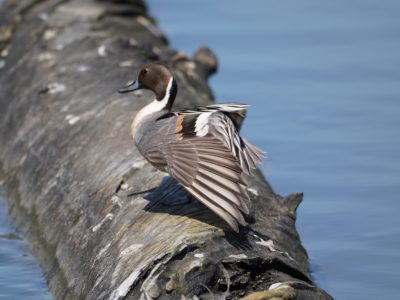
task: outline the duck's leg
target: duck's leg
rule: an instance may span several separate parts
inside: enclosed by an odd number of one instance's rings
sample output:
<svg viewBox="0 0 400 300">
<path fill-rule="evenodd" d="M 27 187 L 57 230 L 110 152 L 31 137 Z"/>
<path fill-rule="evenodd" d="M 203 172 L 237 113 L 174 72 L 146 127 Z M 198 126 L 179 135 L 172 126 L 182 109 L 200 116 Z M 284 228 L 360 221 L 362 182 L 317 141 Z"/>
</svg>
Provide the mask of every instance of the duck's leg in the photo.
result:
<svg viewBox="0 0 400 300">
<path fill-rule="evenodd" d="M 146 193 L 149 193 L 154 191 L 158 188 L 156 187 L 154 188 L 152 188 L 147 190 L 136 192 L 131 193 L 127 196 L 130 197 Z"/>
</svg>

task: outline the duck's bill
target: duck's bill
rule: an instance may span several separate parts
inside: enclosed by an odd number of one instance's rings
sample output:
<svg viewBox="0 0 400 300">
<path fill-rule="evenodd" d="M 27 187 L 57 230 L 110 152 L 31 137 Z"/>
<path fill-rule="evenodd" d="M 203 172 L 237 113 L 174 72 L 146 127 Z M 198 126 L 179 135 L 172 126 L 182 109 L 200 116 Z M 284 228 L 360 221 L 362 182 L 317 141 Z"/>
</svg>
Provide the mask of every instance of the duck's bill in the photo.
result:
<svg viewBox="0 0 400 300">
<path fill-rule="evenodd" d="M 123 87 L 118 90 L 118 93 L 125 93 L 132 92 L 141 88 L 141 86 L 138 80 L 136 80 L 126 85 L 128 86 Z"/>
</svg>

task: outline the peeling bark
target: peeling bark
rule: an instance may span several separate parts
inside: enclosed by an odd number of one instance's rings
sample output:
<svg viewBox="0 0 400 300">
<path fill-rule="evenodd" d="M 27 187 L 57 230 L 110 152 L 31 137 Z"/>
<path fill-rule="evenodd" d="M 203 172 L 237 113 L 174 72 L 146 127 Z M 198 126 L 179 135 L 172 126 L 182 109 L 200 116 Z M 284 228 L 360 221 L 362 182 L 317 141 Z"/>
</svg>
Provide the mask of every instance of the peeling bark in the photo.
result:
<svg viewBox="0 0 400 300">
<path fill-rule="evenodd" d="M 217 60 L 209 49 L 201 49 L 191 58 L 179 54 L 168 46 L 167 39 L 149 16 L 142 1 L 70 1 L 8 0 L 0 10 L 0 138 L 1 180 L 6 191 L 11 214 L 17 227 L 26 233 L 33 252 L 45 273 L 50 289 L 57 299 L 181 299 L 182 295 L 187 297 L 236 299 L 247 295 L 248 299 L 332 299 L 326 293 L 314 286 L 310 277 L 308 259 L 295 228 L 296 210 L 302 199 L 301 193 L 283 197 L 276 195 L 259 171 L 249 179 L 249 192 L 254 204 L 248 226 L 238 234 L 231 232 L 223 223 L 198 201 L 191 201 L 184 205 L 166 206 L 162 201 L 188 196 L 176 183 L 145 162 L 133 144 L 129 132 L 132 117 L 149 99 L 150 93 L 122 96 L 115 92 L 121 84 L 133 77 L 140 66 L 149 60 L 161 60 L 171 65 L 179 85 L 177 107 L 185 107 L 212 103 L 212 95 L 206 80 L 217 69 Z M 137 193 L 152 188 L 157 188 L 150 193 Z"/>
</svg>

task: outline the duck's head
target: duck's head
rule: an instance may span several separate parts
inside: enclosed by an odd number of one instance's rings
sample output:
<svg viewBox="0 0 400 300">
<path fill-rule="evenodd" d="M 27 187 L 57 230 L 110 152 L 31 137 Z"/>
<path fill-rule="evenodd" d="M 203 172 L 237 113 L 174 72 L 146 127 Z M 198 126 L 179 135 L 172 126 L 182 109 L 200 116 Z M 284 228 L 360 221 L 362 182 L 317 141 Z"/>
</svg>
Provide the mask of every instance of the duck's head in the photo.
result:
<svg viewBox="0 0 400 300">
<path fill-rule="evenodd" d="M 141 89 L 147 89 L 153 91 L 156 96 L 156 100 L 161 102 L 165 102 L 167 108 L 171 107 L 175 98 L 177 91 L 177 86 L 172 74 L 170 70 L 166 65 L 159 63 L 149 63 L 144 65 L 138 74 L 137 79 L 131 82 L 126 86 L 118 90 L 119 93 L 126 93 Z"/>
</svg>

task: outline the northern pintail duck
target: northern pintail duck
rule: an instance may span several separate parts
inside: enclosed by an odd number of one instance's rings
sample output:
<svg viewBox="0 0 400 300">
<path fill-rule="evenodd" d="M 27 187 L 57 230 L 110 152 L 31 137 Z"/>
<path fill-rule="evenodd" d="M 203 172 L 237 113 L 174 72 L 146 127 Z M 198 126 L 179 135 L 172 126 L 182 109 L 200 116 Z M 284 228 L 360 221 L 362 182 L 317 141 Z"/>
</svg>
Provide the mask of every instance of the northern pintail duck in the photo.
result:
<svg viewBox="0 0 400 300">
<path fill-rule="evenodd" d="M 177 83 L 168 67 L 159 63 L 150 63 L 143 66 L 136 80 L 119 90 L 119 94 L 130 92 L 143 88 L 153 91 L 156 97 L 154 101 L 142 108 L 136 115 L 131 127 L 132 136 L 140 152 L 155 168 L 168 173 L 196 198 L 224 220 L 234 230 L 238 233 L 239 228 L 238 224 L 246 225 L 242 213 L 249 214 L 250 200 L 247 191 L 247 186 L 242 174 L 248 174 L 260 162 L 265 153 L 240 137 L 238 132 L 246 113 L 247 105 L 230 103 L 224 104 L 218 104 L 178 111 L 171 111 L 177 92 Z"/>
</svg>

